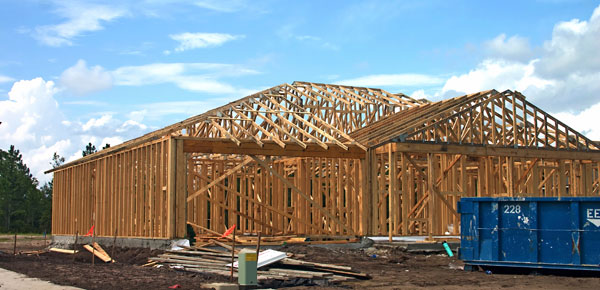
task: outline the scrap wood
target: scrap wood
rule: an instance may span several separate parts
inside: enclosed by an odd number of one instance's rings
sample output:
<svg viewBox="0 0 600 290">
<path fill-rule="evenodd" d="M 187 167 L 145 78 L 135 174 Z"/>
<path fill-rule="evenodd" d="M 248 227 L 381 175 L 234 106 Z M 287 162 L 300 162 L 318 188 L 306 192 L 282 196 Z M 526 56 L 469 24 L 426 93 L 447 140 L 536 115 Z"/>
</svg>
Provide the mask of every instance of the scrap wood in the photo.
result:
<svg viewBox="0 0 600 290">
<path fill-rule="evenodd" d="M 140 266 L 142 267 L 147 267 L 152 266 L 158 263 L 157 261 L 149 261 L 149 262 L 143 265 Z"/>
<path fill-rule="evenodd" d="M 229 257 L 231 256 L 230 253 L 223 252 L 219 252 L 201 251 L 197 250 L 195 251 L 167 251 L 165 252 L 171 253 L 195 255 L 206 255 L 218 257 Z"/>
<path fill-rule="evenodd" d="M 113 260 L 108 256 L 94 249 L 92 246 L 88 245 L 84 245 L 83 247 L 87 250 L 92 253 L 97 257 L 101 259 L 101 260 L 105 262 L 109 262 Z"/>
<path fill-rule="evenodd" d="M 312 236 L 300 237 L 295 235 L 289 236 L 284 236 L 262 237 L 260 244 L 267 246 L 274 246 L 288 244 L 342 244 L 355 242 L 359 242 L 361 240 L 353 236 L 339 238 L 335 238 L 322 236 Z M 236 243 L 245 246 L 254 246 L 258 244 L 258 237 L 242 236 L 235 239 Z M 219 240 L 221 236 L 210 235 L 196 236 L 196 242 L 200 243 L 204 246 Z"/>
<path fill-rule="evenodd" d="M 94 242 L 93 245 L 94 248 L 101 253 L 111 259 L 111 262 L 115 263 L 115 260 L 110 257 L 112 256 L 108 255 L 108 254 L 98 243 Z"/>
<path fill-rule="evenodd" d="M 233 247 L 222 242 L 215 240 L 210 240 L 217 245 L 218 245 L 229 250 L 230 251 L 234 250 L 233 249 Z M 238 253 L 239 251 L 240 250 L 235 250 L 235 253 Z"/>
<path fill-rule="evenodd" d="M 290 256 L 296 257 L 306 257 L 300 254 L 296 255 L 289 253 L 268 250 L 260 253 L 258 257 L 259 263 L 262 257 L 266 258 L 271 257 L 274 262 L 263 270 L 259 269 L 257 272 L 259 280 L 272 279 L 285 281 L 298 278 L 319 279 L 323 279 L 332 282 L 346 281 L 356 279 L 366 279 L 371 278 L 366 274 L 352 270 L 349 266 L 336 265 L 323 263 L 317 263 L 290 258 Z M 227 266 L 230 254 L 222 251 L 218 252 L 205 251 L 208 249 L 195 249 L 191 250 L 168 251 L 155 257 L 149 258 L 149 261 L 172 268 L 186 271 L 226 276 L 230 276 L 233 268 L 235 276 L 235 267 Z M 264 255 L 269 252 L 273 252 L 280 255 Z"/>
<path fill-rule="evenodd" d="M 47 252 L 47 250 L 46 249 L 42 249 L 40 250 L 24 251 L 20 252 L 21 254 L 30 255 L 37 255 Z"/>
<path fill-rule="evenodd" d="M 62 253 L 67 254 L 74 254 L 78 252 L 77 250 L 72 250 L 56 248 L 50 248 L 49 251 L 54 252 Z"/>
<path fill-rule="evenodd" d="M 214 242 L 214 240 L 211 240 L 207 245 L 201 246 L 196 246 L 189 250 L 197 250 L 213 252 L 218 253 L 228 253 L 231 251 L 225 251 L 217 249 L 207 248 L 206 246 L 212 245 L 216 245 Z M 228 244 L 227 246 L 229 246 Z"/>
<path fill-rule="evenodd" d="M 207 273 L 216 274 L 224 276 L 228 276 L 230 275 L 230 271 L 228 270 L 206 269 L 188 268 L 184 268 L 188 271 L 202 273 Z M 234 277 L 238 275 L 234 273 Z"/>
<path fill-rule="evenodd" d="M 270 271 L 269 272 L 281 273 L 290 274 L 296 277 L 307 278 L 321 277 L 332 276 L 333 274 L 331 273 L 321 272 L 302 270 L 290 269 L 272 268 L 268 270 Z"/>
<path fill-rule="evenodd" d="M 164 258 L 151 258 L 152 261 L 154 261 L 171 264 L 171 265 L 176 264 L 188 264 L 201 266 L 203 268 L 214 268 L 226 270 L 227 268 L 221 265 L 221 266 L 218 265 L 214 263 L 206 262 L 195 261 L 185 260 L 176 259 Z"/>
<path fill-rule="evenodd" d="M 371 277 L 370 275 L 363 273 L 351 271 L 338 270 L 334 269 L 330 269 L 318 267 L 314 267 L 315 270 L 326 271 L 332 273 L 339 274 L 343 275 L 350 276 L 362 279 L 370 279 Z"/>
<path fill-rule="evenodd" d="M 210 259 L 195 257 L 177 255 L 173 255 L 163 254 L 158 256 L 161 258 L 172 259 L 186 260 L 204 262 L 220 264 L 221 262 L 224 266 L 226 263 L 226 261 L 220 260 Z"/>
<path fill-rule="evenodd" d="M 344 270 L 351 271 L 352 269 L 351 267 L 347 266 L 343 266 L 330 264 L 320 263 L 309 262 L 295 259 L 287 258 L 281 261 L 282 264 L 291 265 L 311 266 L 315 266 L 324 268 L 328 268 L 340 270 Z"/>
<path fill-rule="evenodd" d="M 294 238 L 289 238 L 284 241 L 287 243 L 293 243 L 304 242 L 308 241 L 308 239 L 304 237 L 296 237 Z"/>
<path fill-rule="evenodd" d="M 191 225 L 191 226 L 210 233 L 214 235 L 218 238 L 222 236 L 222 234 L 204 227 L 188 221 L 187 224 Z M 229 236 L 225 236 L 227 237 L 223 237 L 224 239 L 233 240 L 233 237 Z"/>
<path fill-rule="evenodd" d="M 294 265 L 299 266 L 308 267 L 315 270 L 328 272 L 343 275 L 350 276 L 362 279 L 368 279 L 371 277 L 367 274 L 362 273 L 353 271 L 351 267 L 347 266 L 343 266 L 330 264 L 309 262 L 287 258 L 279 262 L 285 265 Z"/>
<path fill-rule="evenodd" d="M 182 262 L 180 263 L 169 263 L 169 266 L 173 268 L 181 267 L 186 268 L 209 269 L 218 270 L 222 270 L 225 268 L 214 265 L 204 265 L 192 263 L 188 263 Z"/>
</svg>

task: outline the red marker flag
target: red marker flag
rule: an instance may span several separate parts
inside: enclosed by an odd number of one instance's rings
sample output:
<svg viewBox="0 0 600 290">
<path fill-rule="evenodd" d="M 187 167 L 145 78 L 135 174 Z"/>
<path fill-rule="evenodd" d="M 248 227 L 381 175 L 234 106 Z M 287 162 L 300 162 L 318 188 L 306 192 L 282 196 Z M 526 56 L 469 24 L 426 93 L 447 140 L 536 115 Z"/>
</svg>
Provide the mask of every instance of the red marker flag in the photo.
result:
<svg viewBox="0 0 600 290">
<path fill-rule="evenodd" d="M 92 225 L 92 226 L 89 230 L 87 234 L 84 236 L 91 236 L 93 235 L 94 225 Z"/>
<path fill-rule="evenodd" d="M 232 233 L 235 229 L 236 225 L 235 224 L 227 230 L 220 238 L 222 238 L 226 237 Z"/>
</svg>

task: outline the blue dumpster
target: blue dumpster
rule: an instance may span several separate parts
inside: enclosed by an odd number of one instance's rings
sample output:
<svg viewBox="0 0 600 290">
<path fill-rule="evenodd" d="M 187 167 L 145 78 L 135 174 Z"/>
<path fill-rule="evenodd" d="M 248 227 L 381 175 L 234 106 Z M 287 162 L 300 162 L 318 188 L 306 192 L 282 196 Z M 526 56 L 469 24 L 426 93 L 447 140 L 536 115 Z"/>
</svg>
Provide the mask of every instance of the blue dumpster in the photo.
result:
<svg viewBox="0 0 600 290">
<path fill-rule="evenodd" d="M 458 211 L 461 215 L 461 242 L 459 258 L 469 267 L 483 266 L 526 267 L 532 268 L 584 270 L 600 271 L 600 197 L 568 197 L 564 198 L 462 198 L 458 203 Z"/>
</svg>

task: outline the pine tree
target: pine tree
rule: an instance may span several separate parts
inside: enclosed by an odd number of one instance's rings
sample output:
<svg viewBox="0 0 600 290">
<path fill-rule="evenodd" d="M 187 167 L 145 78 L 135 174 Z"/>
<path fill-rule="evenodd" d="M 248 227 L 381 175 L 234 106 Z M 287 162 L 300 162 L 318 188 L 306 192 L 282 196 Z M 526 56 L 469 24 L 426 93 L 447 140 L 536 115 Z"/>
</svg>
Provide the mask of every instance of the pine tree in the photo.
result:
<svg viewBox="0 0 600 290">
<path fill-rule="evenodd" d="M 82 156 L 84 157 L 88 155 L 90 155 L 97 152 L 97 150 L 95 146 L 90 142 L 82 152 Z"/>
<path fill-rule="evenodd" d="M 45 232 L 51 232 L 52 208 L 53 179 L 43 185 L 40 189 L 42 196 L 43 202 L 40 208 L 41 212 L 40 223 L 41 230 Z M 65 158 L 61 156 L 55 152 L 50 163 L 52 168 L 56 168 L 64 164 Z"/>
<path fill-rule="evenodd" d="M 32 175 L 29 169 L 23 162 L 21 153 L 12 144 L 7 152 L 0 149 L 0 214 L 2 222 L 1 221 L 0 231 L 35 231 L 39 224 L 39 213 L 40 198 L 41 194 L 37 188 L 38 182 Z"/>
</svg>

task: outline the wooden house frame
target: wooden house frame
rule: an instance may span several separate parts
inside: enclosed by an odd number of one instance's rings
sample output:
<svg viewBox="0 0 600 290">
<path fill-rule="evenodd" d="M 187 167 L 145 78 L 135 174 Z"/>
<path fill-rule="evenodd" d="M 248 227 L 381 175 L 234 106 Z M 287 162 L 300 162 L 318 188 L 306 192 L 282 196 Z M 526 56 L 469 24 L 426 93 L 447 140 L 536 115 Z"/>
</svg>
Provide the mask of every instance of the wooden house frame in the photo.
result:
<svg viewBox="0 0 600 290">
<path fill-rule="evenodd" d="M 415 99 L 379 89 L 301 82 L 273 87 L 175 124 L 50 170 L 54 172 L 53 235 L 73 235 L 95 225 L 98 235 L 134 238 L 174 238 L 186 236 L 186 224 L 216 232 L 222 232 L 234 223 L 242 233 L 261 233 L 269 235 L 424 235 L 457 234 L 459 225 L 456 203 L 462 196 L 586 196 L 599 194 L 600 146 L 529 102 L 518 92 L 487 91 L 436 102 Z"/>
</svg>

